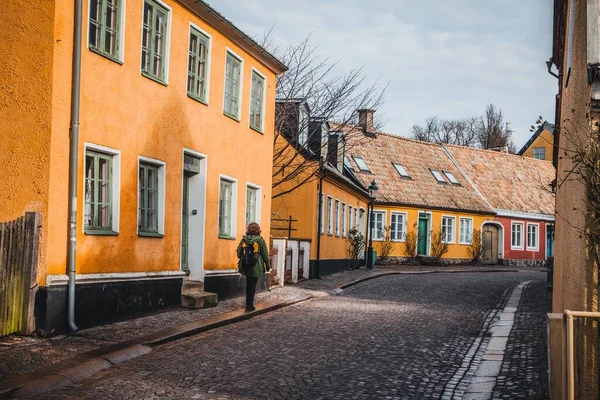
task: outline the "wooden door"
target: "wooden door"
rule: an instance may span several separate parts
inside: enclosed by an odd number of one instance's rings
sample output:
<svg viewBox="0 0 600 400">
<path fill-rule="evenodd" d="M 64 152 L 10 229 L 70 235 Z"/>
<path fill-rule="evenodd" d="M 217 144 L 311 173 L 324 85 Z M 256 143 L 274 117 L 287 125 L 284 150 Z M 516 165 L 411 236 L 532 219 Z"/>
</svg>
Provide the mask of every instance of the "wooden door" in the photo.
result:
<svg viewBox="0 0 600 400">
<path fill-rule="evenodd" d="M 493 265 L 498 263 L 498 229 L 496 226 L 487 224 L 483 228 L 483 232 L 484 258 L 483 263 Z"/>
</svg>

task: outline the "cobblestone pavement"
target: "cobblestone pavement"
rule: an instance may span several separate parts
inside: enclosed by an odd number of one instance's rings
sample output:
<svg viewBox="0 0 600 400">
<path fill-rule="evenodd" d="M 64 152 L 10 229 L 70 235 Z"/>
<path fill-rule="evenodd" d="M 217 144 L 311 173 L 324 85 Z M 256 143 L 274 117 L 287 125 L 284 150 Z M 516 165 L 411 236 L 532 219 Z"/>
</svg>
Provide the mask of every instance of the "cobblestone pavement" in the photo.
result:
<svg viewBox="0 0 600 400">
<path fill-rule="evenodd" d="M 78 384 L 46 394 L 43 398 L 51 399 L 60 398 L 146 399 L 163 398 L 232 399 L 372 399 L 439 398 L 460 367 L 467 352 L 479 335 L 486 317 L 494 310 L 499 308 L 509 289 L 525 280 L 542 281 L 546 276 L 538 271 L 517 273 L 397 275 L 370 280 L 347 289 L 341 295 L 317 299 L 156 348 L 149 354 L 96 375 Z"/>
<path fill-rule="evenodd" d="M 509 338 L 506 351 L 501 369 L 494 391 L 493 399 L 548 399 L 547 350 L 546 313 L 550 307 L 551 295 L 546 289 L 545 282 L 534 282 L 524 288 L 520 305 L 516 314 L 514 325 Z"/>
</svg>

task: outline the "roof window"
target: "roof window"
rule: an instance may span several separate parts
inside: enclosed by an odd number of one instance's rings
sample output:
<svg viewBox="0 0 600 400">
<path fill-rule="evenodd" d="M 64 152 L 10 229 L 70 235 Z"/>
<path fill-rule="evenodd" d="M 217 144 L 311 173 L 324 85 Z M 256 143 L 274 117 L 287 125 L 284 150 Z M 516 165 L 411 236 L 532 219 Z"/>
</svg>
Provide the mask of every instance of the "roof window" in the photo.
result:
<svg viewBox="0 0 600 400">
<path fill-rule="evenodd" d="M 403 165 L 394 162 L 393 164 L 395 168 L 401 177 L 409 178 L 410 176 Z"/>
<path fill-rule="evenodd" d="M 434 170 L 432 169 L 430 170 L 438 182 L 443 183 L 447 183 L 442 174 L 437 170 Z"/>
<path fill-rule="evenodd" d="M 367 165 L 363 158 L 354 156 L 356 157 L 353 157 L 360 171 L 369 172 L 370 172 L 370 170 Z"/>
<path fill-rule="evenodd" d="M 452 173 L 447 171 L 443 171 L 445 175 L 448 180 L 449 181 L 453 184 L 459 185 L 460 184 L 458 180 L 456 178 Z"/>
</svg>

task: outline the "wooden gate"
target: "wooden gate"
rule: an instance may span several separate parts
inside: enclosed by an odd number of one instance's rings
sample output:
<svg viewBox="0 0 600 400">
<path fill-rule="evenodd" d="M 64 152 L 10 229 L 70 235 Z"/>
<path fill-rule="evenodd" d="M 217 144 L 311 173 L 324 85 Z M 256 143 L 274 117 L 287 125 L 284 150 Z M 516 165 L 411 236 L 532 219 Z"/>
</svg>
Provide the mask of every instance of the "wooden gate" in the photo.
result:
<svg viewBox="0 0 600 400">
<path fill-rule="evenodd" d="M 33 308 L 35 296 L 40 217 L 39 213 L 27 213 L 22 217 L 16 220 L 0 224 L 0 336 L 16 333 L 26 334 L 34 331 Z"/>
</svg>

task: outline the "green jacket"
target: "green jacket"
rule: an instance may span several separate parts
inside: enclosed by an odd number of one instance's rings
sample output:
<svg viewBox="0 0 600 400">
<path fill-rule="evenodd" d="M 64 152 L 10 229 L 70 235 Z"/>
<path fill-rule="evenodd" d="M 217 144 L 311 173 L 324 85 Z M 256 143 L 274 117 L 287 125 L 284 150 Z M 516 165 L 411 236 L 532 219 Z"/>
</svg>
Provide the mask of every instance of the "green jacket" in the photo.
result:
<svg viewBox="0 0 600 400">
<path fill-rule="evenodd" d="M 263 275 L 266 269 L 270 269 L 268 249 L 264 240 L 261 236 L 255 235 L 247 235 L 242 238 L 237 248 L 237 257 L 239 258 L 238 267 L 239 272 L 245 276 L 258 278 Z M 243 262 L 243 250 L 242 245 L 245 240 L 247 245 L 252 245 L 257 242 L 259 246 L 259 256 L 257 262 L 253 267 L 247 268 Z"/>
</svg>

